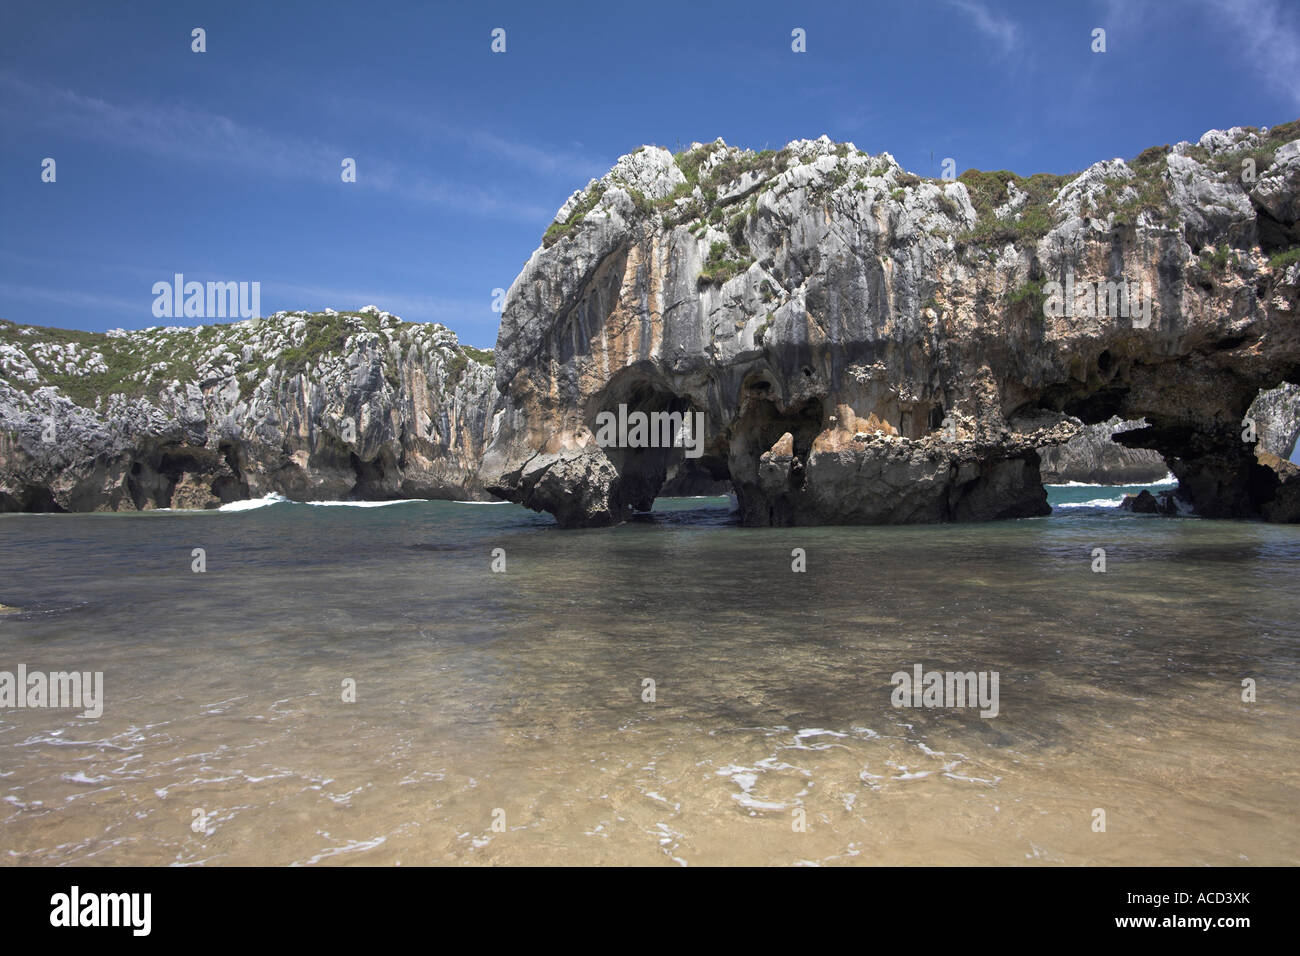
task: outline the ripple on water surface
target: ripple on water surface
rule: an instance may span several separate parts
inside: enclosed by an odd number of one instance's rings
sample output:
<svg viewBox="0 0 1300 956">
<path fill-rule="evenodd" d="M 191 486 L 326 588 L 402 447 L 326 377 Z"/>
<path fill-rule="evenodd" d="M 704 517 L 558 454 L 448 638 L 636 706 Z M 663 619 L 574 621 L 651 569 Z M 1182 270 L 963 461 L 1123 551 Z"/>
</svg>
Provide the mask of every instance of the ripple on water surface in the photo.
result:
<svg viewBox="0 0 1300 956">
<path fill-rule="evenodd" d="M 481 862 L 734 863 L 1292 863 L 1300 860 L 1291 765 L 1300 722 L 1297 688 L 1299 528 L 1131 516 L 1097 504 L 1111 489 L 1050 489 L 1057 512 L 1047 518 L 976 526 L 756 529 L 740 528 L 725 499 L 674 499 L 620 527 L 569 533 L 514 505 L 420 501 L 325 507 L 268 500 L 217 513 L 0 517 L 0 603 L 0 669 L 103 671 L 107 705 L 97 721 L 68 710 L 0 709 L 0 857 L 14 863 L 254 863 L 293 864 Z M 928 669 L 999 673 L 1000 713 L 892 707 L 893 673 Z M 1108 833 L 1091 832 L 1093 808 L 1108 808 Z M 1256 704 L 1240 700 L 1245 677 L 1262 689 Z M 805 550 L 807 572 L 791 571 L 793 549 Z M 1096 547 L 1106 549 L 1106 573 L 1091 571 Z M 191 570 L 193 548 L 204 548 L 206 571 Z M 507 558 L 504 574 L 490 570 L 498 547 Z"/>
</svg>

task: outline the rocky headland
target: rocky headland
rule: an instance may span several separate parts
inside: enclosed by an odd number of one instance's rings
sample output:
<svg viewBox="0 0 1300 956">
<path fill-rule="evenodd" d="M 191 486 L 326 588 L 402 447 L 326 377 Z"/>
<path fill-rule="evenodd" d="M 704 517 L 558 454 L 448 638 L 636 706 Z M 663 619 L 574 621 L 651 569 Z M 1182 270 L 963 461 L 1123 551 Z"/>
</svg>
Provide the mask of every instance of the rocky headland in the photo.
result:
<svg viewBox="0 0 1300 956">
<path fill-rule="evenodd" d="M 892 523 L 1013 518 L 1047 513 L 1039 451 L 1115 418 L 1146 423 L 1116 436 L 1121 446 L 1154 450 L 1179 480 L 1180 492 L 1198 514 L 1289 521 L 1300 517 L 1293 471 L 1242 438 L 1242 420 L 1260 392 L 1300 378 L 1300 323 L 1296 319 L 1300 234 L 1300 124 L 1264 130 L 1234 128 L 1065 176 L 969 171 L 954 180 L 924 179 L 901 168 L 887 152 L 875 155 L 824 138 L 757 153 L 711 142 L 677 153 L 644 146 L 569 199 L 507 294 L 496 351 L 496 374 L 504 405 L 480 473 L 491 492 L 554 515 L 565 526 L 609 525 L 650 504 L 683 457 L 679 449 L 611 446 L 596 439 L 596 416 L 621 406 L 646 412 L 705 413 L 704 453 L 690 468 L 732 484 L 747 524 Z"/>
<path fill-rule="evenodd" d="M 276 493 L 295 500 L 435 498 L 486 498 L 477 468 L 497 402 L 491 352 L 461 347 L 455 334 L 441 325 L 405 322 L 372 306 L 354 312 L 286 313 L 231 324 L 90 333 L 0 323 L 0 511 L 106 511 L 217 507 L 224 503 Z"/>
<path fill-rule="evenodd" d="M 204 508 L 275 492 L 297 500 L 502 497 L 553 514 L 564 527 L 615 524 L 661 495 L 734 491 L 747 525 L 985 520 L 1047 514 L 1044 481 L 1150 481 L 1172 470 L 1184 505 L 1200 515 L 1300 521 L 1298 470 L 1285 461 L 1299 426 L 1300 338 L 1300 122 L 1268 129 L 1234 128 L 1064 175 L 969 171 L 954 179 L 922 178 L 892 159 L 822 137 L 756 153 L 715 141 L 678 152 L 643 146 L 568 199 L 508 292 L 495 351 L 464 348 L 444 326 L 405 322 L 371 305 L 356 312 L 286 313 L 225 325 L 88 333 L 0 322 L 0 511 Z M 600 440 L 598 417 L 619 410 L 704 417 L 699 452 Z"/>
</svg>

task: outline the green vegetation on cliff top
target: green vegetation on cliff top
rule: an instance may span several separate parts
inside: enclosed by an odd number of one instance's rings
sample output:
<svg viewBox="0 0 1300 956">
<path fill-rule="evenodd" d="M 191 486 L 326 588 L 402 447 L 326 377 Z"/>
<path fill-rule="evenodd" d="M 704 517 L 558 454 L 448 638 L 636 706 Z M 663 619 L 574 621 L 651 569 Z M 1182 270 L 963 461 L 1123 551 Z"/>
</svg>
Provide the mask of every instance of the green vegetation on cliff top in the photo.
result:
<svg viewBox="0 0 1300 956">
<path fill-rule="evenodd" d="M 343 354 L 352 335 L 381 332 L 404 346 L 421 334 L 445 328 L 435 323 L 406 322 L 371 311 L 290 313 L 255 327 L 243 322 L 185 327 L 156 328 L 115 334 L 27 325 L 0 319 L 0 345 L 20 348 L 40 376 L 34 383 L 22 376 L 13 357 L 7 371 L 0 364 L 0 381 L 25 392 L 52 385 L 82 407 L 93 407 L 99 399 L 118 394 L 131 399 L 151 396 L 173 382 L 203 386 L 224 377 L 223 367 L 233 367 L 240 385 L 241 398 L 248 399 L 271 367 L 280 367 L 287 378 L 307 371 L 327 356 Z M 470 361 L 490 367 L 496 361 L 492 351 L 457 345 L 448 366 L 450 383 L 454 385 Z M 285 332 L 300 320 L 306 326 L 297 344 Z M 385 379 L 395 388 L 398 376 L 385 360 Z M 241 356 L 246 345 L 252 347 L 253 355 L 246 363 Z"/>
<path fill-rule="evenodd" d="M 751 172 L 757 189 L 790 167 L 794 157 L 790 149 L 732 153 L 710 165 L 709 159 L 725 147 L 715 142 L 679 151 L 672 156 L 685 180 L 670 194 L 654 202 L 632 189 L 635 206 L 647 217 L 660 213 L 665 227 L 688 224 L 693 234 L 701 238 L 708 225 L 721 225 L 727 217 L 724 208 L 747 197 L 751 191 L 719 201 L 719 189 Z M 1057 219 L 1050 203 L 1079 173 L 1022 175 L 1006 170 L 988 171 L 969 169 L 956 178 L 966 187 L 977 216 L 974 226 L 956 237 L 960 246 L 1033 242 L 1049 232 Z M 1164 158 L 1171 146 L 1150 147 L 1128 162 L 1133 179 L 1116 178 L 1084 214 L 1100 218 L 1113 215 L 1115 224 L 1133 224 L 1143 212 L 1161 222 L 1173 217 Z M 1300 137 L 1300 120 L 1273 126 L 1262 136 L 1255 127 L 1243 128 L 1259 141 L 1215 155 L 1200 145 L 1183 146 L 1183 153 L 1221 174 L 1239 175 L 1246 161 L 1253 162 L 1256 177 L 1265 173 L 1277 147 Z M 600 183 L 583 195 L 563 223 L 552 223 L 542 242 L 548 247 L 569 233 L 598 203 L 606 187 Z M 728 228 L 741 259 L 712 252 L 699 281 L 708 284 L 726 276 L 748 254 Z M 848 167 L 839 167 L 813 189 L 812 199 L 821 202 L 852 177 Z M 943 185 L 945 180 L 924 178 L 902 170 L 890 197 L 901 202 L 908 188 L 927 181 Z M 1025 196 L 1023 203 L 1001 218 L 994 211 L 1010 201 L 1013 187 Z M 956 203 L 946 196 L 939 201 L 949 216 L 956 215 Z M 838 143 L 831 152 L 840 159 L 849 156 L 850 146 Z M 865 192 L 863 181 L 853 187 Z"/>
</svg>

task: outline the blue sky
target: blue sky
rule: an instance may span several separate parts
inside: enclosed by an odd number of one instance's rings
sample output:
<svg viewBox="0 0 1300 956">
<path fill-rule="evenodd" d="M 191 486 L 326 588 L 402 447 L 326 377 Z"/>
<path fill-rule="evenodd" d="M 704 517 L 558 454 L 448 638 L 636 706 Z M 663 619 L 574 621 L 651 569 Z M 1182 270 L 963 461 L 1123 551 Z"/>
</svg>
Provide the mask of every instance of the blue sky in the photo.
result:
<svg viewBox="0 0 1300 956">
<path fill-rule="evenodd" d="M 918 174 L 937 174 L 944 156 L 965 168 L 1063 172 L 1231 125 L 1271 125 L 1300 117 L 1300 4 L 1269 0 L 1127 0 L 1070 3 L 979 0 L 817 3 L 513 3 L 68 3 L 7 0 L 0 10 L 0 318 L 92 330 L 154 326 L 152 285 L 180 271 L 191 281 L 260 281 L 262 310 L 378 305 L 411 320 L 444 322 L 468 344 L 492 346 L 498 325 L 491 290 L 509 286 L 565 197 L 640 144 L 680 145 L 717 138 L 758 149 L 824 133 L 874 153 L 885 149 Z M 340 181 L 342 158 L 357 160 L 357 183 Z M 57 160 L 57 182 L 40 182 L 43 158 Z M 206 29 L 207 53 L 191 52 L 193 27 Z M 791 52 L 791 29 L 806 30 L 807 53 Z M 1089 50 L 1095 27 L 1106 28 L 1107 53 Z M 491 53 L 491 30 L 506 29 L 506 53 Z"/>
</svg>

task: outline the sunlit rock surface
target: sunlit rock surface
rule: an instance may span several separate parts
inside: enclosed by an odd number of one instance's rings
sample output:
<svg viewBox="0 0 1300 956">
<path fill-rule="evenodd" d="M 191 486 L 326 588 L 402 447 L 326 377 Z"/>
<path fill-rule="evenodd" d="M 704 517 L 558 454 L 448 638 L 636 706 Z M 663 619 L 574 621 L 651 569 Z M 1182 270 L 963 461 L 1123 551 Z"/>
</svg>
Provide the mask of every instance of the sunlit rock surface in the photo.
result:
<svg viewBox="0 0 1300 956">
<path fill-rule="evenodd" d="M 407 323 L 372 306 L 354 313 L 281 313 L 255 322 L 98 334 L 0 323 L 0 511 L 107 511 L 167 508 L 207 509 L 235 500 L 278 493 L 295 500 L 434 498 L 486 498 L 477 474 L 486 429 L 496 409 L 490 352 L 463 349 L 451 331 L 436 324 Z"/>
<path fill-rule="evenodd" d="M 920 179 L 885 154 L 871 155 L 827 139 L 797 141 L 772 154 L 701 143 L 678 155 L 645 146 L 569 200 L 509 290 L 498 339 L 496 374 L 503 403 L 481 471 L 490 490 L 575 526 L 611 524 L 648 505 L 683 462 L 684 450 L 600 446 L 594 426 L 599 413 L 617 408 L 705 412 L 704 452 L 691 469 L 733 485 L 745 523 L 753 525 L 928 522 L 1022 517 L 1047 513 L 1039 449 L 1067 442 L 1086 424 L 1145 419 L 1117 440 L 1159 454 L 1180 481 L 1179 493 L 1199 514 L 1294 521 L 1292 471 L 1242 438 L 1242 419 L 1260 391 L 1300 379 L 1297 241 L 1297 123 L 1269 130 L 1213 131 L 1196 144 L 1152 148 L 1131 161 L 1108 159 L 1073 177 L 967 171 L 956 181 Z M 1053 302 L 1052 282 L 1105 290 L 1099 298 Z"/>
</svg>

